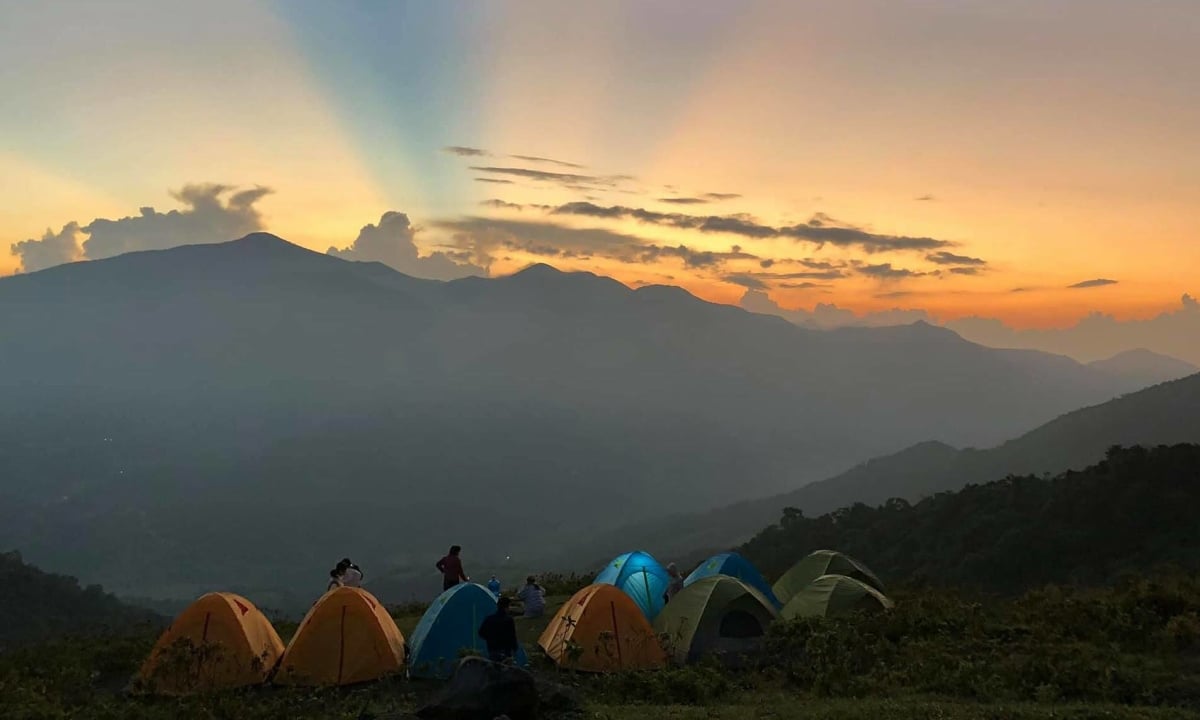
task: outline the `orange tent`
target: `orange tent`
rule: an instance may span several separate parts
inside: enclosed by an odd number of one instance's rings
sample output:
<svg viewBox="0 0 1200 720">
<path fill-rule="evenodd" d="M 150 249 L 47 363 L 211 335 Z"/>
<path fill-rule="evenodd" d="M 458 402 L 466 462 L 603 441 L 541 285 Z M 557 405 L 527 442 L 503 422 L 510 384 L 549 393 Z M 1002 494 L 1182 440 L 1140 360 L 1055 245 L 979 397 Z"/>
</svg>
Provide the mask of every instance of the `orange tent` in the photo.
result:
<svg viewBox="0 0 1200 720">
<path fill-rule="evenodd" d="M 663 667 L 667 661 L 667 656 L 647 619 L 636 603 L 622 590 L 610 584 L 593 584 L 579 591 L 561 607 L 539 639 L 539 644 L 559 667 L 596 672 L 630 669 L 645 669 Z"/>
<path fill-rule="evenodd" d="M 404 656 L 404 638 L 385 608 L 368 592 L 360 588 L 338 587 L 323 595 L 305 616 L 284 653 L 274 683 L 284 685 L 344 685 L 373 680 L 401 669 Z"/>
<path fill-rule="evenodd" d="M 232 593 L 215 592 L 205 594 L 186 608 L 160 637 L 139 672 L 138 679 L 145 690 L 167 694 L 179 694 L 259 684 L 264 682 L 284 651 L 283 643 L 268 620 L 248 599 Z"/>
</svg>

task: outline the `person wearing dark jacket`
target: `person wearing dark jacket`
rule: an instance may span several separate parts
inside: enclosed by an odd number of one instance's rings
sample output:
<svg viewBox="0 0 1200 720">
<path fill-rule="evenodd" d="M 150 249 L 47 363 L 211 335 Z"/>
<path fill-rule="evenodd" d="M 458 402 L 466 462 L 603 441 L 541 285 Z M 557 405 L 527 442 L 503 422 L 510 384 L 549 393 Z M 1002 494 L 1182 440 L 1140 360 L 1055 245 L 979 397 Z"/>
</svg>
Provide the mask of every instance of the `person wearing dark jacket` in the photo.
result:
<svg viewBox="0 0 1200 720">
<path fill-rule="evenodd" d="M 465 574 L 460 557 L 461 546 L 455 545 L 450 548 L 449 553 L 436 563 L 436 567 L 443 575 L 443 590 L 447 590 L 457 585 L 461 582 L 469 582 L 469 577 Z"/>
<path fill-rule="evenodd" d="M 480 627 L 478 634 L 486 643 L 489 657 L 493 662 L 501 662 L 515 658 L 518 647 L 516 632 L 515 621 L 509 614 L 510 599 L 502 596 L 497 602 L 497 609 L 495 613 L 485 618 Z"/>
</svg>

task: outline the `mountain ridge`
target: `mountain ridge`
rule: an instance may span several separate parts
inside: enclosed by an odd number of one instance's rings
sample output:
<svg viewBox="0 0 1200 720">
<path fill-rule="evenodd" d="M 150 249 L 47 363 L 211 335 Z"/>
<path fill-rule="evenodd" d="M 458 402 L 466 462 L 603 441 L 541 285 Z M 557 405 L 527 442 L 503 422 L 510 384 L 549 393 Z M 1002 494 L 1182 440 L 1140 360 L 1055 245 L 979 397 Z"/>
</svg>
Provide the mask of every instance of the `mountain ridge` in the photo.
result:
<svg viewBox="0 0 1200 720">
<path fill-rule="evenodd" d="M 428 567 L 427 556 L 454 542 L 479 548 L 480 559 L 542 553 L 549 537 L 594 533 L 622 520 L 653 519 L 666 507 L 688 511 L 771 494 L 932 437 L 954 445 L 995 443 L 1068 410 L 1131 390 L 1130 384 L 1056 356 L 991 350 L 924 326 L 842 332 L 799 329 L 783 320 L 701 300 L 681 290 L 627 287 L 609 278 L 538 268 L 507 278 L 430 281 L 305 250 L 269 234 L 234 242 L 128 255 L 0 280 L 0 431 L 8 441 L 0 450 L 0 546 L 20 546 L 34 562 L 102 583 L 119 594 L 174 598 L 246 573 L 263 578 L 266 593 L 302 587 L 347 554 L 372 567 Z M 155 578 L 137 573 L 136 553 L 150 552 Z M 192 544 L 212 535 L 209 553 Z"/>
</svg>

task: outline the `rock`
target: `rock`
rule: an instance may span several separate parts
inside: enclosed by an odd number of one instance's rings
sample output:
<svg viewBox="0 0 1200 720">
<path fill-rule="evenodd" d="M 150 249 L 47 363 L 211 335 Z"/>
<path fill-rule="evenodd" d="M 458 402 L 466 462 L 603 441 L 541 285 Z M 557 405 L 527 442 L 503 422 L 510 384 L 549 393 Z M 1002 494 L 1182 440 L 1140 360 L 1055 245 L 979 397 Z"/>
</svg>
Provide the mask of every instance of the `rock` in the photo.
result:
<svg viewBox="0 0 1200 720">
<path fill-rule="evenodd" d="M 429 720 L 493 720 L 501 715 L 511 720 L 536 720 L 538 715 L 539 697 L 533 676 L 525 670 L 514 666 L 495 663 L 480 657 L 468 657 L 460 660 L 450 680 L 429 703 L 417 710 L 417 716 Z"/>
<path fill-rule="evenodd" d="M 577 690 L 569 686 L 555 683 L 539 678 L 536 683 L 539 700 L 539 709 L 544 717 L 553 718 L 565 718 L 583 711 L 582 701 Z"/>
</svg>

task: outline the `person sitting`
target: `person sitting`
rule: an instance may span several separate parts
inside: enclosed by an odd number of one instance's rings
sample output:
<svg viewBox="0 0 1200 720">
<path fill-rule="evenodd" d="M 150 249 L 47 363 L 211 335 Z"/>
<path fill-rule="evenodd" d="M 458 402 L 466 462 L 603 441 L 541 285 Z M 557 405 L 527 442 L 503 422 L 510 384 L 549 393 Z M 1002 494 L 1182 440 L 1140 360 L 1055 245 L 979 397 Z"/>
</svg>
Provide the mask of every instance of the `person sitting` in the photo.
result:
<svg viewBox="0 0 1200 720">
<path fill-rule="evenodd" d="M 361 587 L 363 576 L 361 569 L 348 558 L 343 558 L 339 564 L 344 570 L 342 581 L 343 585 L 349 587 Z"/>
<path fill-rule="evenodd" d="M 495 613 L 486 617 L 479 628 L 478 635 L 486 642 L 489 659 L 496 663 L 514 659 L 517 653 L 518 644 L 514 619 L 509 614 L 510 598 L 503 596 L 497 600 L 497 609 Z"/>
<path fill-rule="evenodd" d="M 528 618 L 539 617 L 544 613 L 545 605 L 545 593 L 544 588 L 537 584 L 535 575 L 528 576 L 526 585 L 518 592 L 517 597 L 523 602 L 524 608 L 524 617 Z"/>
<path fill-rule="evenodd" d="M 343 586 L 343 569 L 339 566 L 331 570 L 329 574 L 330 576 L 330 580 L 327 586 L 326 593 L 336 588 Z"/>
<path fill-rule="evenodd" d="M 499 596 L 501 589 L 501 584 L 497 577 L 493 574 L 487 584 L 487 588 L 495 595 Z"/>
</svg>

